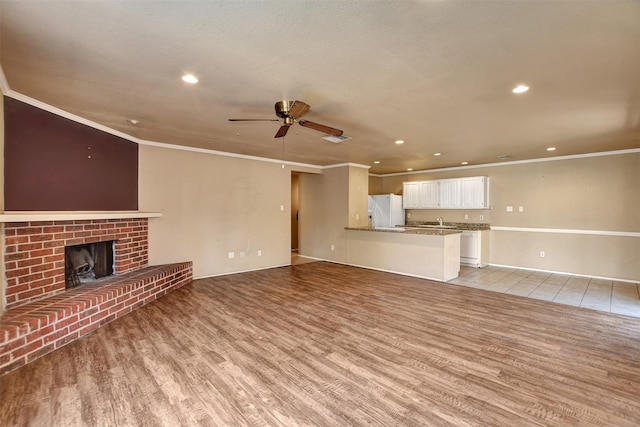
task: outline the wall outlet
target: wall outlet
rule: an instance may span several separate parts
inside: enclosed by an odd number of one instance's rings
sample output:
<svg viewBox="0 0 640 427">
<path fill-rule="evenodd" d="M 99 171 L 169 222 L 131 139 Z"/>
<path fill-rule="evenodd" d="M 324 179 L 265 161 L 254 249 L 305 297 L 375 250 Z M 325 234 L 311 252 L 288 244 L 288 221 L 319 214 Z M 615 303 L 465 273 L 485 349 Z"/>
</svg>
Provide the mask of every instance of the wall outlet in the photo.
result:
<svg viewBox="0 0 640 427">
<path fill-rule="evenodd" d="M 262 256 L 262 251 L 260 250 L 257 251 L 257 256 L 260 257 Z"/>
<path fill-rule="evenodd" d="M 469 218 L 468 214 L 465 214 L 464 217 L 465 220 L 468 220 Z"/>
<path fill-rule="evenodd" d="M 407 218 L 410 219 L 411 217 L 411 213 L 407 213 Z"/>
<path fill-rule="evenodd" d="M 480 215 L 479 217 L 480 221 L 484 220 L 484 215 Z"/>
<path fill-rule="evenodd" d="M 545 255 L 545 251 L 540 251 L 540 257 L 543 258 L 544 258 L 546 254 Z"/>
<path fill-rule="evenodd" d="M 513 212 L 513 206 L 506 206 L 506 211 L 509 212 Z"/>
<path fill-rule="evenodd" d="M 330 249 L 331 251 L 335 251 L 335 245 L 332 244 L 330 247 Z"/>
<path fill-rule="evenodd" d="M 355 219 L 358 220 L 360 219 L 360 217 L 359 213 L 356 213 L 355 215 Z"/>
<path fill-rule="evenodd" d="M 523 213 L 524 212 L 524 208 L 523 206 L 519 206 L 518 211 L 519 213 Z"/>
<path fill-rule="evenodd" d="M 280 205 L 280 210 L 283 211 L 284 211 L 284 205 Z"/>
<path fill-rule="evenodd" d="M 233 252 L 228 252 L 228 259 L 233 259 L 235 257 L 235 253 Z"/>
<path fill-rule="evenodd" d="M 243 256 L 244 258 L 246 254 L 244 253 L 246 252 L 241 251 L 240 253 L 239 251 L 239 255 L 242 259 Z"/>
</svg>

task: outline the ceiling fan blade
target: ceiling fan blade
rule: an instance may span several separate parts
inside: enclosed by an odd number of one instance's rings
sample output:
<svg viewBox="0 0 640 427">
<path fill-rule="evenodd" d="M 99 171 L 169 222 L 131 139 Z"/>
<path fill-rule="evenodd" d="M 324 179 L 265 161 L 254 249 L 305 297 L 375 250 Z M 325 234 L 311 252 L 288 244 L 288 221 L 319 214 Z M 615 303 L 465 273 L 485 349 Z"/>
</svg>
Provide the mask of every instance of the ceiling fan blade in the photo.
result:
<svg viewBox="0 0 640 427">
<path fill-rule="evenodd" d="M 287 133 L 289 129 L 290 125 L 282 125 L 274 137 L 275 138 L 279 138 L 284 137 Z"/>
<path fill-rule="evenodd" d="M 228 121 L 236 122 L 243 121 L 281 121 L 278 119 L 228 119 Z"/>
<path fill-rule="evenodd" d="M 305 120 L 299 120 L 298 122 L 301 126 L 306 127 L 328 134 L 336 136 L 341 136 L 343 133 L 343 131 L 338 129 Z"/>
<path fill-rule="evenodd" d="M 309 105 L 303 102 L 295 100 L 293 103 L 290 107 L 288 112 L 288 116 L 292 118 L 296 119 L 300 117 L 306 113 L 310 109 Z"/>
</svg>

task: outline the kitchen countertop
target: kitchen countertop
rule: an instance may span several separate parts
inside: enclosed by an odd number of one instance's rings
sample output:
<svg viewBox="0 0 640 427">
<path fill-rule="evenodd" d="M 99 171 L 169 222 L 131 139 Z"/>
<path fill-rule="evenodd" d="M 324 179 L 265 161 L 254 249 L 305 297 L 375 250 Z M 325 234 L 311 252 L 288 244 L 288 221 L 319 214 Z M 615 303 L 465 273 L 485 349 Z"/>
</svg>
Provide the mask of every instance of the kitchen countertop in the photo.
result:
<svg viewBox="0 0 640 427">
<path fill-rule="evenodd" d="M 345 227 L 346 230 L 361 231 L 366 231 L 401 234 L 408 234 L 431 235 L 441 236 L 445 235 L 458 234 L 462 232 L 461 230 L 449 229 L 418 228 L 415 228 L 411 226 L 401 226 L 397 227 L 380 227 L 376 228 L 368 227 Z"/>
<path fill-rule="evenodd" d="M 464 223 L 448 222 L 444 222 L 443 225 L 447 226 L 451 226 L 455 227 L 454 230 L 490 230 L 490 224 L 486 223 Z M 422 225 L 438 225 L 438 221 L 409 221 L 404 227 L 418 227 Z"/>
</svg>

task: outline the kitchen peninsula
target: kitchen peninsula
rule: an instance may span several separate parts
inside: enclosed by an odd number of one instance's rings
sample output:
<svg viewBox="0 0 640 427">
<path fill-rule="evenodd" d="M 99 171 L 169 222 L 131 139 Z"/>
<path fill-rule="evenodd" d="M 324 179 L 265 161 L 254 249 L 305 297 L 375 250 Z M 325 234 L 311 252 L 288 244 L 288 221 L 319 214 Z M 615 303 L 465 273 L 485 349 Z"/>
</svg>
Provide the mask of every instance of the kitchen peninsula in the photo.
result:
<svg viewBox="0 0 640 427">
<path fill-rule="evenodd" d="M 350 265 L 445 282 L 458 277 L 460 266 L 460 241 L 461 231 L 457 230 L 421 228 L 416 227 L 352 228 L 347 226 L 348 256 L 348 261 Z"/>
</svg>

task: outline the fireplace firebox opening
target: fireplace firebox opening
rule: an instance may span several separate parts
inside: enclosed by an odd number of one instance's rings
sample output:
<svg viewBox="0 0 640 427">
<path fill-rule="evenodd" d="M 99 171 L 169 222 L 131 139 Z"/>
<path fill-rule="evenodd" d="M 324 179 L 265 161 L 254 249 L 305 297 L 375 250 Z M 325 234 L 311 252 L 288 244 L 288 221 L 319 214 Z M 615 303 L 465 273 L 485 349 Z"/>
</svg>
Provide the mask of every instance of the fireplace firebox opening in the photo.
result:
<svg viewBox="0 0 640 427">
<path fill-rule="evenodd" d="M 95 282 L 104 277 L 113 275 L 114 267 L 114 241 L 99 242 L 69 246 L 65 246 L 65 288 L 68 289 L 87 283 Z"/>
</svg>

